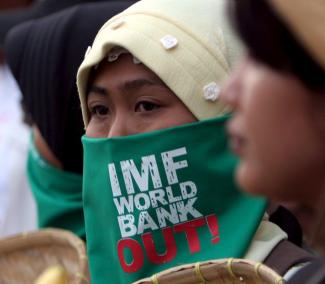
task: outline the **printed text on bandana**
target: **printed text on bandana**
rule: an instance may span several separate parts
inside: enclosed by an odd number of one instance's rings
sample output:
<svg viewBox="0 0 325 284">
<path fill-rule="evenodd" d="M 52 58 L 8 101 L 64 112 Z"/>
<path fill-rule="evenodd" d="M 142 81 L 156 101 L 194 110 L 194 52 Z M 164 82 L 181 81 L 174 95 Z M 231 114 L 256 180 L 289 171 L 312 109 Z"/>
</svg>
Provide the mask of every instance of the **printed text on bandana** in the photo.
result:
<svg viewBox="0 0 325 284">
<path fill-rule="evenodd" d="M 159 157 L 155 155 L 149 155 L 141 158 L 141 163 L 137 166 L 133 159 L 108 164 L 108 170 L 114 204 L 118 213 L 117 220 L 122 238 L 117 245 L 118 253 L 121 265 L 124 271 L 129 272 L 139 271 L 144 263 L 144 249 L 150 262 L 157 264 L 169 262 L 176 256 L 177 250 L 173 234 L 180 233 L 185 234 L 190 252 L 194 253 L 200 250 L 200 243 L 197 228 L 207 225 L 212 235 L 212 243 L 219 242 L 217 220 L 214 214 L 205 216 L 196 208 L 198 189 L 197 185 L 191 180 L 180 180 L 179 173 L 189 167 L 186 157 L 187 153 L 185 146 L 173 150 L 161 153 Z M 155 251 L 152 231 L 161 230 L 166 244 L 166 252 L 162 255 Z M 124 250 L 131 251 L 132 261 L 126 261 Z M 143 247 L 134 237 L 140 234 Z M 158 157 L 163 166 L 160 172 L 157 161 Z M 117 169 L 122 173 L 123 181 L 118 178 Z"/>
</svg>

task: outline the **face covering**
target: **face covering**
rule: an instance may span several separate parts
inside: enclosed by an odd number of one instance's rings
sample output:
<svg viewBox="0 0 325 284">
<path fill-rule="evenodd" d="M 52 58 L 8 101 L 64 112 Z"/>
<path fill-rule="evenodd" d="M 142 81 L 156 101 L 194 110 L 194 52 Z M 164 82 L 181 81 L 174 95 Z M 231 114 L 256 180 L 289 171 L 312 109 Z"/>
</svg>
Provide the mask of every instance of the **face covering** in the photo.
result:
<svg viewBox="0 0 325 284">
<path fill-rule="evenodd" d="M 103 138 L 93 138 L 83 137 L 84 153 L 84 177 L 83 186 L 84 208 L 88 253 L 92 283 L 130 283 L 176 265 L 226 257 L 243 257 L 263 216 L 266 203 L 263 199 L 248 196 L 238 190 L 232 178 L 237 158 L 228 150 L 225 129 L 226 117 L 214 119 L 127 137 Z"/>
<path fill-rule="evenodd" d="M 27 166 L 27 172 L 30 185 L 37 204 L 38 214 L 38 223 L 40 228 L 47 227 L 55 227 L 70 230 L 80 237 L 85 239 L 84 219 L 82 205 L 82 176 L 74 173 L 63 171 L 51 165 L 40 155 L 35 146 L 32 137 L 29 150 Z"/>
</svg>

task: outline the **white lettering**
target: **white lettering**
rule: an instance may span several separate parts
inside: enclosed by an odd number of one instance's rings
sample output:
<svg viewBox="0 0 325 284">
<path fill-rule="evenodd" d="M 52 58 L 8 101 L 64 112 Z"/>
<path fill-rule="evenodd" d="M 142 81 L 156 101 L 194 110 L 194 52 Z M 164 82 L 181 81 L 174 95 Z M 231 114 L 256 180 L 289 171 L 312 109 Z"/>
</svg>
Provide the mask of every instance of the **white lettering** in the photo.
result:
<svg viewBox="0 0 325 284">
<path fill-rule="evenodd" d="M 121 191 L 117 175 L 116 170 L 114 163 L 110 163 L 108 166 L 108 168 L 110 180 L 111 185 L 112 189 L 113 196 L 116 197 L 121 195 Z"/>
<path fill-rule="evenodd" d="M 180 221 L 183 222 L 188 220 L 188 216 L 186 215 L 191 214 L 194 218 L 198 218 L 203 216 L 202 214 L 193 207 L 193 205 L 197 199 L 197 196 L 196 198 L 188 199 L 186 205 L 184 205 L 184 201 L 181 201 L 176 203 L 179 214 Z"/>
<path fill-rule="evenodd" d="M 138 229 L 137 233 L 140 234 L 141 234 L 147 229 L 154 230 L 158 229 L 158 227 L 152 218 L 147 211 L 141 211 L 139 216 Z"/>
<path fill-rule="evenodd" d="M 181 196 L 174 196 L 172 189 L 172 187 L 171 186 L 167 186 L 166 189 L 166 191 L 169 203 L 171 203 L 175 202 L 180 201 L 182 200 Z"/>
<path fill-rule="evenodd" d="M 150 200 L 148 195 L 144 193 L 139 193 L 135 195 L 134 201 L 135 205 L 138 210 L 145 210 L 149 208 L 150 206 Z M 142 203 L 141 205 L 141 200 L 144 201 Z"/>
<path fill-rule="evenodd" d="M 123 175 L 126 188 L 128 194 L 132 194 L 135 192 L 132 177 L 136 183 L 141 192 L 148 191 L 149 172 L 151 177 L 154 188 L 158 188 L 162 186 L 161 180 L 158 169 L 156 160 L 154 155 L 149 155 L 151 156 L 146 156 L 142 158 L 141 168 L 141 172 L 139 172 L 133 160 L 128 160 L 120 162 Z"/>
<path fill-rule="evenodd" d="M 136 234 L 137 230 L 136 226 L 134 224 L 134 216 L 130 214 L 123 216 L 118 216 L 118 221 L 120 229 L 121 234 L 123 238 L 128 237 L 130 237 Z"/>
<path fill-rule="evenodd" d="M 194 182 L 190 181 L 186 181 L 188 182 L 184 182 L 180 183 L 180 187 L 183 199 L 188 199 L 196 196 L 197 192 L 197 188 Z M 190 191 L 186 190 L 189 189 Z"/>
<path fill-rule="evenodd" d="M 188 167 L 188 165 L 187 160 L 183 160 L 178 162 L 174 162 L 173 158 L 187 154 L 185 146 L 174 150 L 161 153 L 162 158 L 166 174 L 167 179 L 169 184 L 170 185 L 178 183 L 178 179 L 177 175 L 176 170 Z"/>
<path fill-rule="evenodd" d="M 176 224 L 179 223 L 179 220 L 177 211 L 175 203 L 169 205 L 170 211 L 171 212 L 169 212 L 165 209 L 161 207 L 156 209 L 156 212 L 160 228 L 166 227 L 166 219 L 172 223 L 172 224 Z"/>
<path fill-rule="evenodd" d="M 116 207 L 118 211 L 119 215 L 124 215 L 125 209 L 126 209 L 128 213 L 132 213 L 134 211 L 133 200 L 133 195 L 132 195 L 125 197 L 123 196 L 119 198 L 114 198 L 113 200 Z"/>
<path fill-rule="evenodd" d="M 158 207 L 158 200 L 161 204 L 162 205 L 166 205 L 169 203 L 164 199 L 165 193 L 166 192 L 162 189 L 159 189 L 155 190 L 149 191 L 149 195 L 151 200 L 152 207 L 154 208 Z"/>
</svg>

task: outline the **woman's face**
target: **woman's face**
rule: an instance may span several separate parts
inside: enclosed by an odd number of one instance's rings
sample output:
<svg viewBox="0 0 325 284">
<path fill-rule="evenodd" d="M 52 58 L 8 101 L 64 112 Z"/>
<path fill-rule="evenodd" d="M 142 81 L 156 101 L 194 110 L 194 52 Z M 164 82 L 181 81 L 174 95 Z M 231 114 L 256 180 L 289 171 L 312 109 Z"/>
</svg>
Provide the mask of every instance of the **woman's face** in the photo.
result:
<svg viewBox="0 0 325 284">
<path fill-rule="evenodd" d="M 241 159 L 236 174 L 237 181 L 244 190 L 254 194 L 267 196 L 274 200 L 281 201 L 298 201 L 308 205 L 315 203 L 324 185 L 325 173 L 325 94 L 318 94 L 306 88 L 298 79 L 291 75 L 274 71 L 248 57 L 233 75 L 225 89 L 222 95 L 222 99 L 234 108 L 234 116 L 228 126 L 231 147 L 235 153 L 239 155 Z"/>
<path fill-rule="evenodd" d="M 142 64 L 134 64 L 130 54 L 122 54 L 119 59 L 113 62 L 101 63 L 89 87 L 87 103 L 90 120 L 86 130 L 86 135 L 90 137 L 107 137 L 124 136 L 166 128 L 196 121 L 194 116 L 178 98 L 155 74 Z"/>
</svg>

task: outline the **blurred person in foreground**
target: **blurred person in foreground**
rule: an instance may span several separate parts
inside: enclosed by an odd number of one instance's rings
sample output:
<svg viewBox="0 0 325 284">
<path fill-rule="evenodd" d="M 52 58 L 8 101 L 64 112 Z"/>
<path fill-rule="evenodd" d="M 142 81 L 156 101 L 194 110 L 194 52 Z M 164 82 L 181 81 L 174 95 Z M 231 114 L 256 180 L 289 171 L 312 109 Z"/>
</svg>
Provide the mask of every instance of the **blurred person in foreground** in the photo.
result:
<svg viewBox="0 0 325 284">
<path fill-rule="evenodd" d="M 71 230 L 80 237 L 85 238 L 83 213 L 82 208 L 82 146 L 80 140 L 84 130 L 75 81 L 76 72 L 84 56 L 86 50 L 100 27 L 107 19 L 130 5 L 129 1 L 103 1 L 105 2 L 79 5 L 44 18 L 31 21 L 18 26 L 11 30 L 7 37 L 5 46 L 7 53 L 8 63 L 18 83 L 23 95 L 23 105 L 32 122 L 33 128 L 29 149 L 27 172 L 32 191 L 36 200 L 38 212 L 38 227 L 56 227 Z"/>
<path fill-rule="evenodd" d="M 240 0 L 232 2 L 231 10 L 234 16 L 235 25 L 248 50 L 247 55 L 222 94 L 223 101 L 229 104 L 234 109 L 235 114 L 228 127 L 231 139 L 230 145 L 235 153 L 240 156 L 240 161 L 236 174 L 239 185 L 246 191 L 253 194 L 266 196 L 275 201 L 295 204 L 296 212 L 304 228 L 308 241 L 317 252 L 324 256 L 325 248 L 325 93 L 325 2 L 321 0 L 310 1 L 298 0 L 272 0 L 266 1 Z M 324 264 L 317 262 L 307 267 L 305 272 L 310 270 L 310 277 L 302 278 L 303 274 L 297 275 L 296 283 L 325 283 L 325 269 Z"/>
</svg>

